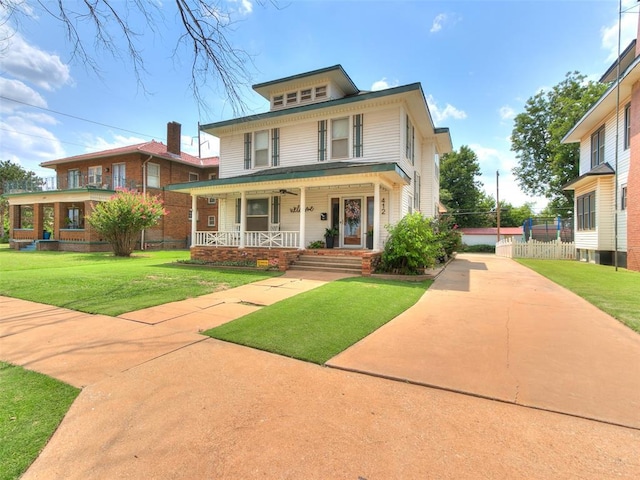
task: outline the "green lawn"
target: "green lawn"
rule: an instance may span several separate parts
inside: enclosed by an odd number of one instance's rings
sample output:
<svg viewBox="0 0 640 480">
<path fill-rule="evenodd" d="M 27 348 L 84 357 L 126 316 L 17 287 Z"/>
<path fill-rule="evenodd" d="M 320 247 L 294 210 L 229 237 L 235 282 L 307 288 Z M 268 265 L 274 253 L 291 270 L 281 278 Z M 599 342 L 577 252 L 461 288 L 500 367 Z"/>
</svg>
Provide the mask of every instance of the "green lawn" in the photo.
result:
<svg viewBox="0 0 640 480">
<path fill-rule="evenodd" d="M 67 411 L 79 392 L 78 389 L 41 374 L 26 370 L 0 361 L 0 480 L 18 479 L 38 455 L 62 420 Z"/>
<path fill-rule="evenodd" d="M 640 273 L 622 269 L 615 271 L 614 267 L 573 261 L 549 260 L 518 259 L 518 262 L 528 267 L 580 296 L 597 307 L 620 321 L 635 331 L 640 333 Z"/>
<path fill-rule="evenodd" d="M 416 282 L 392 281 L 367 278 L 349 278 L 329 283 L 310 291 L 295 296 L 218 327 L 204 332 L 212 337 L 320 364 L 326 361 L 366 336 L 404 311 L 415 303 L 430 285 L 432 281 Z"/>
<path fill-rule="evenodd" d="M 176 260 L 188 260 L 189 251 L 169 251 L 137 252 L 129 258 L 115 257 L 110 253 L 26 252 L 20 252 L 0 247 L 0 295 L 48 304 L 90 313 L 97 313 L 115 316 L 127 312 L 210 293 L 222 289 L 231 288 L 281 274 L 277 272 L 209 268 L 176 264 Z"/>
</svg>

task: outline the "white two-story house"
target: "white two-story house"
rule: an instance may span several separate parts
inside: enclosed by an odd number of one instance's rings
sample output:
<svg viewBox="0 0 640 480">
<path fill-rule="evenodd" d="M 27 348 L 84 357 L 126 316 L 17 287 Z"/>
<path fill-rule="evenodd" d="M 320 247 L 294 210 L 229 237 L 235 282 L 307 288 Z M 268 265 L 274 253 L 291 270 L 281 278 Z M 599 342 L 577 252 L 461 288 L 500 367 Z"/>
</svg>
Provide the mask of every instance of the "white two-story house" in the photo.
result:
<svg viewBox="0 0 640 480">
<path fill-rule="evenodd" d="M 340 65 L 313 71 L 255 85 L 253 89 L 271 103 L 269 112 L 203 125 L 201 130 L 220 139 L 219 179 L 168 186 L 169 190 L 190 193 L 196 211 L 198 197 L 216 198 L 219 206 L 218 232 L 199 232 L 192 226 L 192 257 L 212 260 L 245 258 L 268 261 L 285 270 L 287 261 L 281 252 L 305 250 L 313 242 L 327 242 L 333 253 L 352 254 L 380 252 L 388 233 L 384 225 L 397 223 L 406 213 L 417 211 L 428 217 L 438 216 L 439 194 L 439 156 L 452 150 L 452 143 L 448 128 L 435 128 L 420 82 L 378 91 L 360 91 Z M 334 229 L 337 235 L 327 241 L 325 235 L 327 229 Z"/>
<path fill-rule="evenodd" d="M 563 187 L 574 192 L 575 240 L 579 260 L 608 265 L 616 265 L 634 270 L 640 270 L 640 55 L 635 39 L 620 56 L 620 64 L 614 63 L 599 81 L 612 84 L 602 96 L 568 133 L 563 140 L 564 143 L 580 143 L 579 177 Z"/>
</svg>

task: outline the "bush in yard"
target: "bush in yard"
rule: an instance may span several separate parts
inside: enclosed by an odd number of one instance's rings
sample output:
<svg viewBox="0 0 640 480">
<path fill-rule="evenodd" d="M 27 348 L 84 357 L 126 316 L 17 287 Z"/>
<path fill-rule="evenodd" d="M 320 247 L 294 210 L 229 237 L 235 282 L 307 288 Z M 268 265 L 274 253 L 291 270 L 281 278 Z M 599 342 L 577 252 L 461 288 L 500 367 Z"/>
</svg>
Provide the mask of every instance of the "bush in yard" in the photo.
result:
<svg viewBox="0 0 640 480">
<path fill-rule="evenodd" d="M 442 246 L 446 255 L 451 255 L 462 247 L 462 237 L 457 225 L 452 217 L 441 217 L 443 218 L 433 220 L 433 227 L 437 234 L 438 239 Z"/>
<path fill-rule="evenodd" d="M 422 269 L 431 267 L 435 265 L 436 259 L 443 256 L 445 252 L 438 234 L 434 228 L 434 224 L 431 219 L 425 218 L 418 212 L 407 215 L 394 226 L 386 226 L 390 234 L 382 254 L 380 270 L 389 272 L 405 274 L 417 274 Z"/>
<path fill-rule="evenodd" d="M 161 200 L 157 197 L 140 193 L 134 190 L 120 189 L 107 201 L 94 204 L 92 213 L 86 217 L 86 221 L 111 244 L 115 256 L 129 257 L 132 252 L 142 230 L 152 227 L 167 213 L 164 209 Z"/>
</svg>

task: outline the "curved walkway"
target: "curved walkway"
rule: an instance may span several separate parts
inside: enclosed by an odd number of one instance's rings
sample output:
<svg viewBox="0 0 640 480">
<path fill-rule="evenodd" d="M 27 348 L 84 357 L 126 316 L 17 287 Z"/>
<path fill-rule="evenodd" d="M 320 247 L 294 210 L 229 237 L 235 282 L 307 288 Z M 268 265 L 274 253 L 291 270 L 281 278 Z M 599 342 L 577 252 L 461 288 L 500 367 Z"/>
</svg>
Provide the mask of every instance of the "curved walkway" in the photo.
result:
<svg viewBox="0 0 640 480">
<path fill-rule="evenodd" d="M 331 278 L 298 278 L 288 275 L 226 292 L 222 297 L 209 296 L 112 318 L 82 313 L 0 297 L 0 358 L 48 374 L 84 388 L 46 448 L 22 479 L 215 478 L 393 479 L 398 478 L 640 478 L 640 430 L 480 398 L 302 362 L 200 336 L 197 332 L 252 309 L 322 284 Z M 490 318 L 492 310 L 514 310 L 525 287 L 537 285 L 532 306 L 545 318 L 549 307 L 539 295 L 555 289 L 549 282 L 534 280 L 514 262 L 493 257 L 462 256 L 449 265 L 418 305 L 330 362 L 337 366 L 389 376 L 395 372 L 373 371 L 367 359 L 377 355 L 390 355 L 382 365 L 408 358 L 403 364 L 423 366 L 397 375 L 402 379 L 431 367 L 445 382 L 456 374 L 465 390 L 489 397 L 476 389 L 496 383 L 496 392 L 513 402 L 515 384 L 519 403 L 545 390 L 533 388 L 544 376 L 516 351 L 540 340 L 545 352 L 549 336 L 534 336 L 534 324 L 525 329 L 511 325 L 521 314 L 509 316 L 508 374 L 518 377 L 516 382 L 474 364 L 473 355 L 464 356 L 455 341 L 462 341 L 490 366 L 504 363 L 505 347 L 481 344 L 491 338 L 488 332 L 501 330 L 474 327 L 472 319 Z M 417 338 L 439 323 L 432 314 L 443 307 L 455 312 L 464 293 L 474 298 L 474 309 L 454 315 L 467 333 L 445 335 L 448 327 L 425 343 L 400 336 L 412 310 L 421 312 L 410 329 Z M 616 335 L 620 350 L 633 353 L 639 345 L 614 320 L 592 312 L 588 325 L 601 336 Z M 548 382 L 551 401 L 558 396 L 580 397 L 575 387 L 588 384 L 582 373 Z M 603 405 L 608 416 L 614 405 L 637 401 L 637 392 L 625 397 L 627 390 L 615 390 Z M 511 307 L 487 299 L 479 284 L 494 283 L 489 293 L 496 294 L 500 277 Z M 601 368 L 616 377 L 617 361 L 603 358 Z M 637 364 L 626 366 L 626 379 L 637 375 Z M 379 344 L 383 331 L 393 348 L 382 348 Z M 602 337 L 589 347 L 591 355 L 597 355 Z M 445 369 L 442 364 L 453 357 L 459 367 Z M 555 294 L 562 303 L 570 294 L 564 290 Z M 564 364 L 569 356 L 565 355 L 547 364 Z M 550 375 L 571 370 L 564 368 L 550 370 Z M 513 282 L 512 268 L 518 271 L 518 283 Z M 557 385 L 568 379 L 564 393 Z M 475 373 L 483 380 L 471 384 Z"/>
</svg>

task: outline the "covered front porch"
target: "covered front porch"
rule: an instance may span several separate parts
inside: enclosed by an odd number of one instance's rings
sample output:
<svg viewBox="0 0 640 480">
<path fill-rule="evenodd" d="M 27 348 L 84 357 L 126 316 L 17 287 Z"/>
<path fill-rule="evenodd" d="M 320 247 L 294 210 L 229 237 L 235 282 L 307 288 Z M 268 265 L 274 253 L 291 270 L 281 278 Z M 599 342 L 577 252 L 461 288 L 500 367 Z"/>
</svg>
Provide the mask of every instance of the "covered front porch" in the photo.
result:
<svg viewBox="0 0 640 480">
<path fill-rule="evenodd" d="M 409 184 L 409 177 L 394 163 L 375 163 L 337 162 L 324 165 L 274 169 L 237 177 L 184 184 L 170 185 L 168 189 L 188 193 L 192 198 L 191 249 L 193 258 L 212 262 L 231 261 L 242 258 L 262 260 L 283 269 L 288 268 L 292 258 L 304 251 L 323 251 L 325 255 L 343 255 L 370 258 L 372 253 L 381 252 L 387 233 L 383 226 L 398 220 L 401 209 L 400 202 L 402 189 Z M 219 207 L 218 231 L 203 232 L 196 229 L 198 197 L 214 198 Z"/>
</svg>

